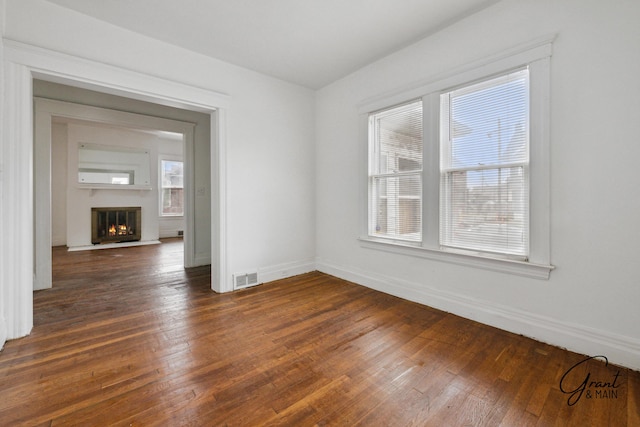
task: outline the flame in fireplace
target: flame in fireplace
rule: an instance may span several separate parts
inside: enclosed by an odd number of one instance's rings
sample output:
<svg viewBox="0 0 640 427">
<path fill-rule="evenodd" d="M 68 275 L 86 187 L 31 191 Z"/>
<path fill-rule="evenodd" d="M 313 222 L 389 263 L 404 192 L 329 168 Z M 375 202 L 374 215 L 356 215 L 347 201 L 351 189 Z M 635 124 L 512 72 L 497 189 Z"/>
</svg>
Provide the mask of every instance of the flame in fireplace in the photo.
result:
<svg viewBox="0 0 640 427">
<path fill-rule="evenodd" d="M 130 232 L 129 228 L 125 225 L 119 225 L 117 226 L 112 224 L 109 228 L 108 231 L 108 235 L 111 236 L 125 236 L 129 234 L 130 234 Z"/>
</svg>

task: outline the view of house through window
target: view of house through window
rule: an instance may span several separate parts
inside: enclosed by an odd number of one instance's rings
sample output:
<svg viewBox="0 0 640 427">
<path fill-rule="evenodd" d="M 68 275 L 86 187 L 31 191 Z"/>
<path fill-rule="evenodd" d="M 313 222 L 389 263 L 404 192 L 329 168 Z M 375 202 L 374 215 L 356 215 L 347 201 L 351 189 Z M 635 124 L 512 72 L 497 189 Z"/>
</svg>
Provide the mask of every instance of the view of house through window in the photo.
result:
<svg viewBox="0 0 640 427">
<path fill-rule="evenodd" d="M 522 256 L 526 256 L 528 248 L 528 233 L 529 93 L 528 70 L 524 69 L 442 94 L 440 118 L 441 127 L 440 154 L 440 244 L 445 246 Z"/>
<path fill-rule="evenodd" d="M 184 213 L 183 203 L 184 199 L 183 194 L 183 162 L 172 160 L 161 160 L 160 193 L 160 212 L 161 216 L 182 216 Z"/>
<path fill-rule="evenodd" d="M 440 92 L 418 100 L 369 114 L 368 234 L 373 237 L 425 244 L 431 248 L 464 250 L 527 259 L 529 249 L 529 69 L 525 68 Z M 427 116 L 437 112 L 439 127 L 439 142 L 437 131 L 423 129 L 423 110 L 428 109 Z M 428 230 L 423 229 L 423 223 L 438 225 Z M 436 159 L 440 161 L 425 160 L 428 166 L 423 169 L 423 159 Z M 439 106 L 431 100 L 439 98 Z"/>
<path fill-rule="evenodd" d="M 369 212 L 369 235 L 412 241 L 421 241 L 422 179 L 422 103 L 417 101 L 370 115 L 370 147 L 369 184 L 370 189 Z"/>
</svg>

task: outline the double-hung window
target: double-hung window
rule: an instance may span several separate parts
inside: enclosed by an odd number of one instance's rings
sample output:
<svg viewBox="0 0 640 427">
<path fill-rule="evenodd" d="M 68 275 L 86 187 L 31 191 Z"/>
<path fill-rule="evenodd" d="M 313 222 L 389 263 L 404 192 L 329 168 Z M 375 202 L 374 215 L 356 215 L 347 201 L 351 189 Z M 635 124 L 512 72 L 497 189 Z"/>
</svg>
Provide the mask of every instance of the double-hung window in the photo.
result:
<svg viewBox="0 0 640 427">
<path fill-rule="evenodd" d="M 529 72 L 526 68 L 443 93 L 440 98 L 440 244 L 444 247 L 456 248 L 528 258 L 529 214 L 528 210 L 529 132 Z"/>
<path fill-rule="evenodd" d="M 184 185 L 183 162 L 175 160 L 166 160 L 162 159 L 160 163 L 160 216 L 180 216 L 184 215 Z"/>
<path fill-rule="evenodd" d="M 422 161 L 423 149 L 422 126 L 422 102 L 417 101 L 375 113 L 370 116 L 370 147 L 369 182 L 369 231 L 370 235 L 399 240 L 419 242 L 422 237 Z"/>
<path fill-rule="evenodd" d="M 368 120 L 367 233 L 360 239 L 364 246 L 495 270 L 512 272 L 530 277 L 547 278 L 552 268 L 549 257 L 549 143 L 548 139 L 549 65 L 551 42 L 537 44 L 512 56 L 498 58 L 454 75 L 389 97 L 389 106 L 384 106 L 384 99 L 377 99 L 362 107 Z"/>
</svg>

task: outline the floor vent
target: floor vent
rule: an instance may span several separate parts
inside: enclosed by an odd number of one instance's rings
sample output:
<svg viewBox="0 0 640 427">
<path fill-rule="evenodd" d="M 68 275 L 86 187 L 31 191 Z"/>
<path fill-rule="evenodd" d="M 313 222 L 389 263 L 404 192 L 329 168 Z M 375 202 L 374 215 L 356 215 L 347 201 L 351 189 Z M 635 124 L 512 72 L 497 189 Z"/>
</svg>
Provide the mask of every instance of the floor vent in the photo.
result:
<svg viewBox="0 0 640 427">
<path fill-rule="evenodd" d="M 234 289 L 240 289 L 248 287 L 258 285 L 258 275 L 256 271 L 251 273 L 243 273 L 234 275 Z"/>
</svg>

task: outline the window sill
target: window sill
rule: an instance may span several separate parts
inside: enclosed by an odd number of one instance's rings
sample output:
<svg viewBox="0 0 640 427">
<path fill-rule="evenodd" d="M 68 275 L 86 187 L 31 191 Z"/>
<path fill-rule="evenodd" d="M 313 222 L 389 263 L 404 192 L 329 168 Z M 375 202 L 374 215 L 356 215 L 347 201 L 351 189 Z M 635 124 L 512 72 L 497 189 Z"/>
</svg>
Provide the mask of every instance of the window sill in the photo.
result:
<svg viewBox="0 0 640 427">
<path fill-rule="evenodd" d="M 522 276 L 537 279 L 548 280 L 551 272 L 555 267 L 551 265 L 536 264 L 530 262 L 497 258 L 476 254 L 461 253 L 436 249 L 426 248 L 408 243 L 400 243 L 396 241 L 389 241 L 367 237 L 359 238 L 360 246 L 364 248 L 384 251 L 397 254 L 411 256 L 477 268 Z"/>
</svg>

